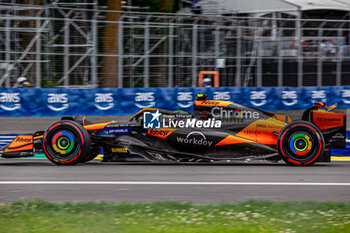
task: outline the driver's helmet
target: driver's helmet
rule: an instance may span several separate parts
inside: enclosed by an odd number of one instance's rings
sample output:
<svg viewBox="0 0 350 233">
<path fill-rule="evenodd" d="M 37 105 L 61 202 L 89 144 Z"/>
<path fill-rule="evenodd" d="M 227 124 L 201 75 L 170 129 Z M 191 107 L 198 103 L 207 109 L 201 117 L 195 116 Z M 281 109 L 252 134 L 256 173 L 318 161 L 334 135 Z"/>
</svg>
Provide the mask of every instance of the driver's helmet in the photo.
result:
<svg viewBox="0 0 350 233">
<path fill-rule="evenodd" d="M 211 78 L 204 78 L 203 81 L 203 87 L 212 87 L 212 82 Z"/>
<path fill-rule="evenodd" d="M 28 81 L 26 77 L 19 77 L 17 80 L 17 86 L 20 87 L 30 87 L 31 85 L 29 81 Z"/>
</svg>

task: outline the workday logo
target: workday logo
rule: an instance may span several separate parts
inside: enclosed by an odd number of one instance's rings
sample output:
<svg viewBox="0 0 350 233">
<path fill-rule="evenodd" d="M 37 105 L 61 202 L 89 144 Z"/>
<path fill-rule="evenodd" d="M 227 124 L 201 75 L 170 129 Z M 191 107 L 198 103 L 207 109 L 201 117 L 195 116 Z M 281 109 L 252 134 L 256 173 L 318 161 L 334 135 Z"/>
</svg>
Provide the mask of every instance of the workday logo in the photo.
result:
<svg viewBox="0 0 350 233">
<path fill-rule="evenodd" d="M 296 91 L 282 91 L 282 103 L 287 106 L 291 106 L 297 104 L 298 100 L 298 96 Z"/>
<path fill-rule="evenodd" d="M 104 111 L 104 110 L 108 110 L 114 107 L 114 100 L 112 95 L 114 94 L 112 93 L 95 93 L 94 106 L 98 109 Z"/>
<path fill-rule="evenodd" d="M 177 142 L 185 144 L 187 144 L 195 146 L 203 146 L 210 147 L 213 143 L 213 141 L 208 140 L 205 135 L 201 132 L 197 131 L 191 131 L 185 138 L 183 137 L 177 137 Z"/>
<path fill-rule="evenodd" d="M 216 100 L 230 100 L 230 92 L 226 91 L 227 92 L 214 92 L 214 94 L 213 99 Z"/>
<path fill-rule="evenodd" d="M 13 111 L 21 108 L 21 104 L 20 103 L 21 99 L 20 97 L 20 93 L 0 93 L 0 108 L 1 108 L 6 111 Z"/>
<path fill-rule="evenodd" d="M 69 106 L 68 101 L 68 97 L 66 93 L 64 94 L 60 94 L 50 93 L 52 94 L 48 94 L 48 98 L 47 100 L 48 104 L 48 108 L 49 108 L 54 111 L 61 111 L 67 109 Z"/>
<path fill-rule="evenodd" d="M 135 105 L 139 108 L 145 108 L 154 107 L 155 105 L 154 99 L 155 100 L 154 94 L 156 93 L 152 92 L 138 92 L 137 94 L 136 92 L 135 101 L 136 102 Z"/>
<path fill-rule="evenodd" d="M 316 91 L 311 91 L 311 96 L 312 102 L 326 102 L 327 100 L 325 90 L 314 90 Z"/>
<path fill-rule="evenodd" d="M 266 91 L 251 91 L 250 94 L 250 99 L 251 101 L 249 102 L 255 106 L 260 106 L 265 105 L 267 101 L 266 98 Z"/>
<path fill-rule="evenodd" d="M 342 99 L 344 103 L 349 104 L 350 104 L 350 90 L 342 90 Z"/>
<path fill-rule="evenodd" d="M 186 108 L 191 107 L 193 103 L 192 92 L 178 92 L 177 95 L 177 105 L 182 108 Z"/>
<path fill-rule="evenodd" d="M 160 114 L 158 109 L 157 111 L 145 111 L 143 114 L 143 128 L 146 129 L 157 129 L 161 128 L 161 112 Z"/>
</svg>

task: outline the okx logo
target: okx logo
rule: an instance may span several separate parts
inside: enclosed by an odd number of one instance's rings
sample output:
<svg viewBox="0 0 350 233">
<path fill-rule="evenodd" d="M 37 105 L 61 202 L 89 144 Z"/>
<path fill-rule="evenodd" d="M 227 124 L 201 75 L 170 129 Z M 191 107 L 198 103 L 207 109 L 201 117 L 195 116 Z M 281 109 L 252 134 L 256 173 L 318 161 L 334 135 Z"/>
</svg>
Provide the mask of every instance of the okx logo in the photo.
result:
<svg viewBox="0 0 350 233">
<path fill-rule="evenodd" d="M 143 114 L 143 128 L 146 129 L 157 129 L 161 128 L 161 112 L 160 114 L 158 109 L 157 111 L 145 111 Z"/>
</svg>

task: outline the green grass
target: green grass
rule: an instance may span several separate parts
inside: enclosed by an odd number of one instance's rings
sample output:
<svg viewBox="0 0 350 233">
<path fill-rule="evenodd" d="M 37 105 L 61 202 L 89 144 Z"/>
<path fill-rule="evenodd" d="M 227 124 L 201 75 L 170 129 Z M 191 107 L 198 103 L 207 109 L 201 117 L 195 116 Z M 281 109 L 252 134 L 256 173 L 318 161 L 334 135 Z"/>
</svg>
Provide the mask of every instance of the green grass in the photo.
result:
<svg viewBox="0 0 350 233">
<path fill-rule="evenodd" d="M 0 205 L 0 232 L 79 232 L 154 232 L 198 232 L 202 233 L 229 232 L 320 232 L 350 232 L 350 203 L 330 202 L 293 202 L 289 201 L 281 202 L 257 201 L 250 201 L 233 204 L 199 205 L 189 203 L 163 202 L 148 204 L 143 203 L 133 204 L 124 203 L 114 204 L 103 202 L 75 203 L 68 202 L 60 204 L 55 204 L 39 200 L 34 201 L 20 201 Z"/>
</svg>

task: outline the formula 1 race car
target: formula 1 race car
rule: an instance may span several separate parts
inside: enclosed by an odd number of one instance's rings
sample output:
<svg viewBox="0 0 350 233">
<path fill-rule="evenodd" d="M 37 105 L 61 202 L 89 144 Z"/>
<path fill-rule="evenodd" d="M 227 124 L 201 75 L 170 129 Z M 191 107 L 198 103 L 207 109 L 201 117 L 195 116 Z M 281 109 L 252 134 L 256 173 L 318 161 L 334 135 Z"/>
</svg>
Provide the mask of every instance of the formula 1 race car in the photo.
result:
<svg viewBox="0 0 350 233">
<path fill-rule="evenodd" d="M 156 161 L 179 162 L 232 162 L 237 161 L 248 162 L 258 160 L 275 161 L 284 160 L 287 164 L 296 165 L 310 165 L 316 162 L 330 162 L 330 148 L 344 148 L 346 144 L 346 114 L 334 111 L 335 105 L 327 108 L 324 103 L 318 102 L 303 112 L 302 120 L 292 121 L 289 116 L 276 114 L 260 110 L 229 101 L 207 100 L 205 95 L 199 94 L 194 104 L 194 112 L 190 113 L 152 108 L 146 108 L 137 113 L 128 121 L 116 121 L 100 123 L 91 123 L 81 117 L 65 117 L 49 126 L 45 131 L 39 131 L 31 135 L 19 135 L 8 145 L 0 149 L 0 155 L 4 158 L 16 158 L 32 156 L 39 152 L 43 152 L 50 161 L 58 165 L 70 165 L 86 162 L 93 159 L 104 149 L 103 161 Z"/>
</svg>

